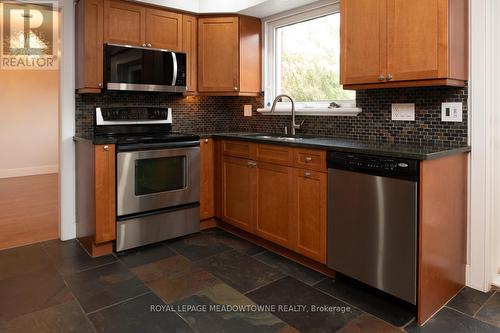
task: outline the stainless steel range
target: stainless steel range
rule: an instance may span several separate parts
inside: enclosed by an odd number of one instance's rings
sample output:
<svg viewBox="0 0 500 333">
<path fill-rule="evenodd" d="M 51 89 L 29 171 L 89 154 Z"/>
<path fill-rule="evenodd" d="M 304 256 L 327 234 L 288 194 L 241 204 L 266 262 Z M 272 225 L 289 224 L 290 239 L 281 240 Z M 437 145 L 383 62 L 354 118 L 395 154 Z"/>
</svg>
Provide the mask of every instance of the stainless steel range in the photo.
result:
<svg viewBox="0 0 500 333">
<path fill-rule="evenodd" d="M 117 153 L 116 159 L 117 189 L 117 224 L 116 251 L 120 251 L 181 236 L 199 231 L 199 156 L 200 152 L 199 137 L 171 131 L 172 117 L 171 109 L 160 108 L 115 107 L 111 108 L 96 108 L 95 136 L 110 136 L 116 141 Z"/>
</svg>

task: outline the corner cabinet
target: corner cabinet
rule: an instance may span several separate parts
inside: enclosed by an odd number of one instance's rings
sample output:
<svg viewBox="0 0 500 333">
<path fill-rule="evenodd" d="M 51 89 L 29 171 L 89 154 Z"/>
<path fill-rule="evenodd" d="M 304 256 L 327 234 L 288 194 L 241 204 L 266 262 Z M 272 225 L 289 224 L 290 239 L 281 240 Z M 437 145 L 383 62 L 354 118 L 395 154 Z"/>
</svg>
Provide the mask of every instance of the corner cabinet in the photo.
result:
<svg viewBox="0 0 500 333">
<path fill-rule="evenodd" d="M 242 16 L 225 16 L 223 17 L 202 17 L 198 19 L 198 90 L 201 94 L 212 95 L 231 95 L 254 96 L 259 95 L 261 91 L 261 21 L 257 18 Z"/>
<path fill-rule="evenodd" d="M 468 15 L 467 0 L 422 0 L 418 1 L 396 0 L 343 0 L 341 4 L 341 81 L 345 89 L 359 89 L 428 86 L 463 86 L 467 80 L 468 64 Z"/>
</svg>

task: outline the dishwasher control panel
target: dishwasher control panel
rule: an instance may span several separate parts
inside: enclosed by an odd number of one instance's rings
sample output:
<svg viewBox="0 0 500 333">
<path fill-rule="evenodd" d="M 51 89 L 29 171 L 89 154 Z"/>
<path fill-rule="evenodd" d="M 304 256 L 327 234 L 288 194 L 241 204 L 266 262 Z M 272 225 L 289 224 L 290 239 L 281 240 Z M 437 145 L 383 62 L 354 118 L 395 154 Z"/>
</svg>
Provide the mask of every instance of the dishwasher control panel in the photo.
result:
<svg viewBox="0 0 500 333">
<path fill-rule="evenodd" d="M 412 180 L 418 180 L 419 170 L 419 163 L 417 160 L 394 158 L 370 155 L 339 152 L 329 152 L 327 156 L 328 164 L 328 168 L 339 169 L 376 175 L 397 178 Z"/>
</svg>

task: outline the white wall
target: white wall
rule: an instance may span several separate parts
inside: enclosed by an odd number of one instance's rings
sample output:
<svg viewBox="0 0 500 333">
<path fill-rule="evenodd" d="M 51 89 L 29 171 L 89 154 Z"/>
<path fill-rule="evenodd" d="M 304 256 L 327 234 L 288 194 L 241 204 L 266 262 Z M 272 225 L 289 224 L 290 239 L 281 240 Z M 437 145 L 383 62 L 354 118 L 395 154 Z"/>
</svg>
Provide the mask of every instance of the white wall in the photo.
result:
<svg viewBox="0 0 500 333">
<path fill-rule="evenodd" d="M 55 70 L 0 70 L 0 143 L 0 178 L 31 175 L 58 172 L 58 144 L 59 72 Z"/>
</svg>

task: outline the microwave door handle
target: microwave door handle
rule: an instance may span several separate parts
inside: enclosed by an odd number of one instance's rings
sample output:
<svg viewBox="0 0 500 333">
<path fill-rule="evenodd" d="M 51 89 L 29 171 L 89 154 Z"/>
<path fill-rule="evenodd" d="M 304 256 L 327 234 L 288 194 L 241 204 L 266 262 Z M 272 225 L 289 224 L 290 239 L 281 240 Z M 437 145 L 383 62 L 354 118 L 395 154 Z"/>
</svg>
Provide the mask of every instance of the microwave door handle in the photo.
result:
<svg viewBox="0 0 500 333">
<path fill-rule="evenodd" d="M 172 52 L 173 68 L 173 75 L 172 86 L 175 86 L 176 84 L 178 72 L 177 59 L 175 52 Z"/>
</svg>

